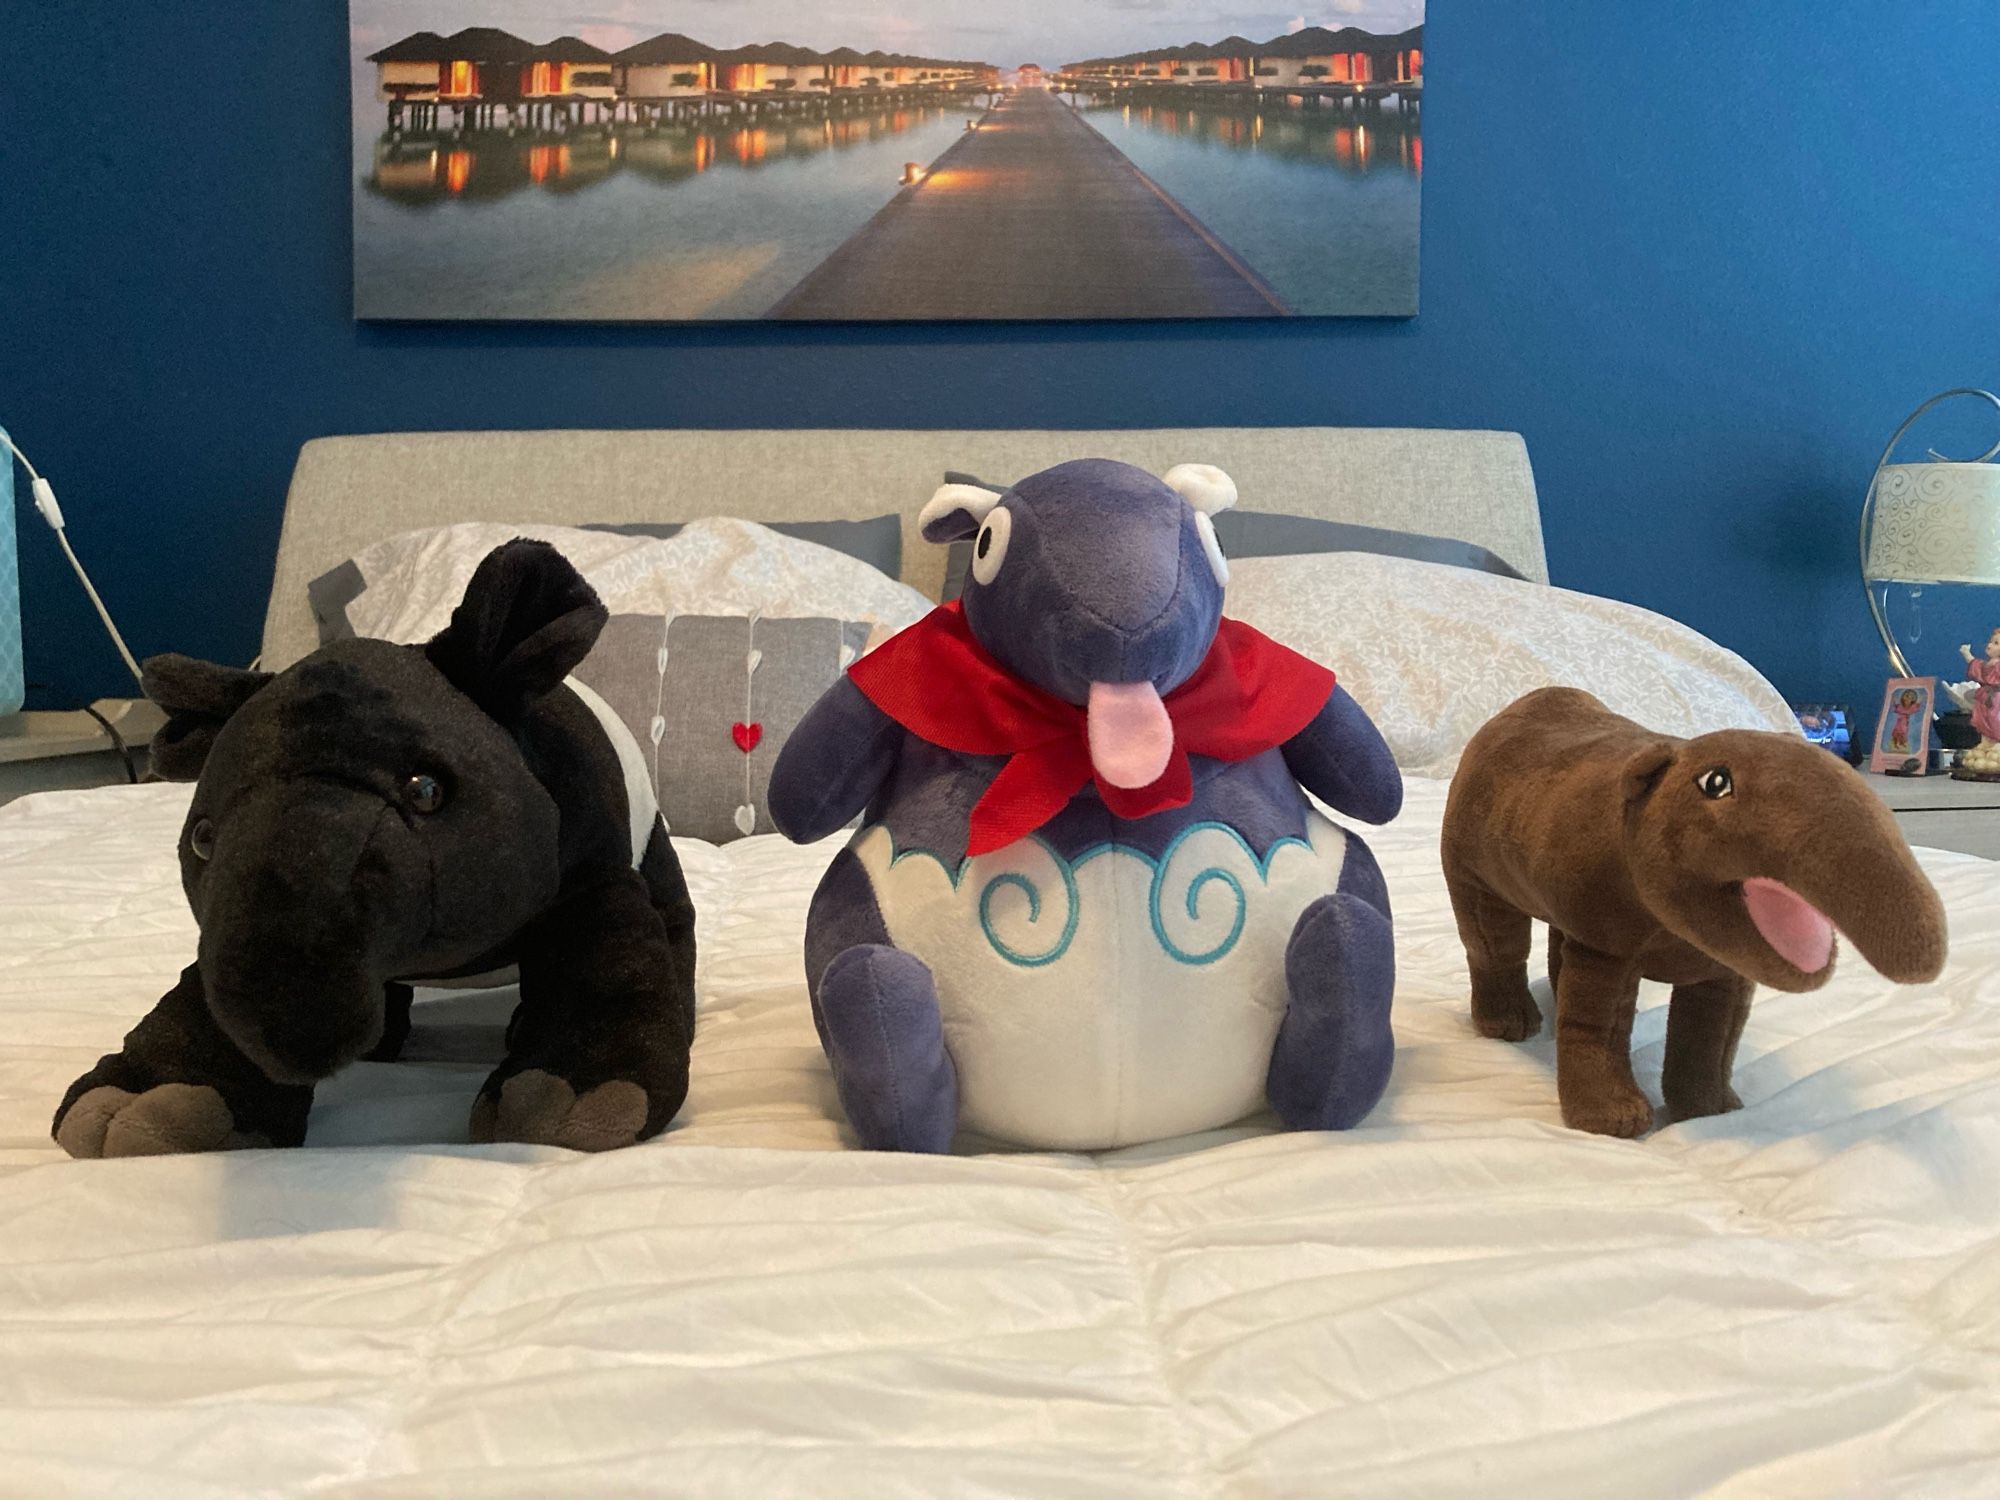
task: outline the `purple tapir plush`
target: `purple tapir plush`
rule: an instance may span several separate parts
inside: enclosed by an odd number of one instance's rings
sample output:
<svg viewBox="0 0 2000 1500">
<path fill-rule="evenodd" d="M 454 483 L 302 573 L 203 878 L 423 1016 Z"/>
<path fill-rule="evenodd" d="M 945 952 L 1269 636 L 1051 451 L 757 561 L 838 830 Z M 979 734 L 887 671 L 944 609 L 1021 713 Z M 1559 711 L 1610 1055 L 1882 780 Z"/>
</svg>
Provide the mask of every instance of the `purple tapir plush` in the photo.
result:
<svg viewBox="0 0 2000 1500">
<path fill-rule="evenodd" d="M 1101 1149 L 1226 1125 L 1269 1106 L 1291 1128 L 1348 1128 L 1383 1094 L 1392 1063 L 1393 935 L 1384 881 L 1365 844 L 1318 813 L 1300 784 L 1346 815 L 1384 823 L 1400 810 L 1401 777 L 1374 725 L 1327 671 L 1221 614 L 1227 569 L 1210 517 L 1235 501 L 1235 486 L 1216 468 L 1185 464 L 1161 479 L 1125 464 L 1093 459 L 1057 465 L 1004 491 L 948 483 L 922 512 L 928 540 L 976 539 L 965 595 L 858 661 L 801 722 L 776 761 L 768 795 L 773 822 L 794 841 L 817 841 L 866 814 L 820 884 L 808 916 L 805 953 L 814 1014 L 845 1111 L 865 1147 L 946 1152 L 958 1131 L 1040 1149 Z"/>
</svg>

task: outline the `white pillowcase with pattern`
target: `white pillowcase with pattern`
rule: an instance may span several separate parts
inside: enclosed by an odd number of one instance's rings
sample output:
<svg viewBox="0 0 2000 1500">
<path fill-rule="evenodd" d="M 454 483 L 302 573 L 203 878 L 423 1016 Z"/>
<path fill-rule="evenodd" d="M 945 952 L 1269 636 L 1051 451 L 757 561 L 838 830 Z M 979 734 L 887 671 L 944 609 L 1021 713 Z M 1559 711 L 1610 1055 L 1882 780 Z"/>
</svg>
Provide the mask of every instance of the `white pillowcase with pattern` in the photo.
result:
<svg viewBox="0 0 2000 1500">
<path fill-rule="evenodd" d="M 1589 690 L 1613 710 L 1659 732 L 1684 737 L 1732 727 L 1799 733 L 1795 718 L 1777 690 L 1745 660 L 1686 626 L 1637 606 L 1467 569 L 1362 553 L 1232 559 L 1225 612 L 1329 667 L 1382 731 L 1399 765 L 1409 774 L 1447 778 L 1472 734 L 1517 698 L 1538 687 L 1564 684 Z"/>
<path fill-rule="evenodd" d="M 426 640 L 444 627 L 479 562 L 493 549 L 518 536 L 546 541 L 563 553 L 591 583 L 612 615 L 734 615 L 867 621 L 876 640 L 912 623 L 933 607 L 921 592 L 887 576 L 868 563 L 818 544 L 787 537 L 756 523 L 732 518 L 707 518 L 691 522 L 670 538 L 642 537 L 548 525 L 468 523 L 404 533 L 371 546 L 353 559 L 367 586 L 345 609 L 355 635 L 408 643 Z"/>
</svg>

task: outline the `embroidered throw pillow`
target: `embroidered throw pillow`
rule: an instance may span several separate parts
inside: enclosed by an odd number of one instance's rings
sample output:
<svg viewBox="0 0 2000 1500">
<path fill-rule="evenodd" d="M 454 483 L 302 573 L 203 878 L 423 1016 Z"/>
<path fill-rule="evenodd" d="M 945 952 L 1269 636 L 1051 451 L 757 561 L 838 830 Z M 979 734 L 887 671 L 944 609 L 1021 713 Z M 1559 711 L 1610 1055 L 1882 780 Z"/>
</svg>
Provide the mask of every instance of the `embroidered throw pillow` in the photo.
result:
<svg viewBox="0 0 2000 1500">
<path fill-rule="evenodd" d="M 576 566 L 613 614 L 762 614 L 795 617 L 826 615 L 869 621 L 891 632 L 927 614 L 933 601 L 857 556 L 753 522 L 712 516 L 685 524 L 667 538 L 536 524 L 464 523 L 409 532 L 376 543 L 313 582 L 307 591 L 324 641 L 356 635 L 408 642 L 426 639 L 445 625 L 479 562 L 497 546 L 520 535 L 550 542 Z M 871 523 L 862 523 L 846 539 L 876 535 Z M 831 536 L 823 523 L 808 523 L 817 538 Z"/>
<path fill-rule="evenodd" d="M 867 621 L 749 616 L 615 614 L 575 675 L 600 695 L 633 731 L 647 760 L 662 812 L 673 835 L 721 843 L 754 833 L 773 833 L 765 796 L 771 767 L 784 741 L 817 699 L 867 646 L 871 626 Z"/>
</svg>

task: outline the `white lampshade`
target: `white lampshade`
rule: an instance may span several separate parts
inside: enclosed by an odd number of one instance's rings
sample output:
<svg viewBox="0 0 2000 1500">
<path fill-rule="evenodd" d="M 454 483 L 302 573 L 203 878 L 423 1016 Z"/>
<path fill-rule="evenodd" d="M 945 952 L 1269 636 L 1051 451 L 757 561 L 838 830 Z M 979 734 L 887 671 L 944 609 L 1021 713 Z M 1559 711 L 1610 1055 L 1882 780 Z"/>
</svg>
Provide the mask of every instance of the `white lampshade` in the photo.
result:
<svg viewBox="0 0 2000 1500">
<path fill-rule="evenodd" d="M 1943 583 L 2000 584 L 2000 463 L 1924 462 L 1882 465 L 1877 482 L 1874 519 L 1865 572 L 1870 579 L 1918 584 Z"/>
</svg>

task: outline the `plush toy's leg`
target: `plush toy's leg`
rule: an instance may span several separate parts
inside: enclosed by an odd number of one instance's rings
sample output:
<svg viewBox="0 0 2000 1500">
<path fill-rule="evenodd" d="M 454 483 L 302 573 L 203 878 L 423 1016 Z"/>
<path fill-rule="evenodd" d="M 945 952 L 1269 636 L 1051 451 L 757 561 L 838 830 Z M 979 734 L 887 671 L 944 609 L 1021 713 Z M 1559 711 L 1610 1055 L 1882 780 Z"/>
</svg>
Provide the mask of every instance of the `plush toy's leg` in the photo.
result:
<svg viewBox="0 0 2000 1500">
<path fill-rule="evenodd" d="M 1511 1041 L 1523 1041 L 1539 1032 L 1542 1018 L 1528 984 L 1527 965 L 1532 939 L 1532 920 L 1470 878 L 1456 873 L 1446 866 L 1448 892 L 1467 959 L 1471 988 L 1471 1011 L 1476 1028 L 1484 1036 Z M 1551 983 L 1559 962 L 1553 929 L 1551 933 Z"/>
<path fill-rule="evenodd" d="M 176 985 L 126 1037 L 120 1052 L 104 1056 L 94 1068 L 71 1085 L 53 1120 L 52 1136 L 72 1157 L 87 1158 L 164 1154 L 260 1146 L 294 1146 L 303 1142 L 313 1089 L 274 1083 L 230 1042 L 215 1023 L 205 1001 L 198 967 L 190 964 Z"/>
<path fill-rule="evenodd" d="M 1551 926 L 1547 930 L 1546 963 L 1549 987 L 1552 1000 L 1559 991 L 1565 936 L 1559 929 Z M 1536 1022 L 1538 1028 L 1540 1017 L 1537 1013 Z"/>
<path fill-rule="evenodd" d="M 1741 1107 L 1741 1101 L 1730 1082 L 1735 1054 L 1750 1008 L 1754 982 L 1737 975 L 1700 984 L 1676 986 L 1671 995 L 1661 1084 L 1668 1114 L 1677 1120 L 1729 1112 Z"/>
<path fill-rule="evenodd" d="M 611 1149 L 659 1134 L 686 1099 L 693 1010 L 693 966 L 682 962 L 640 873 L 624 867 L 578 882 L 522 936 L 519 955 L 521 1001 L 508 1029 L 508 1055 L 486 1082 L 472 1110 L 471 1135 L 477 1141 L 522 1141 L 587 1150 Z"/>
<path fill-rule="evenodd" d="M 817 1015 L 841 1103 L 862 1145 L 867 1149 L 943 1153 L 950 1149 L 957 1121 L 957 1073 L 944 1043 L 941 1015 L 931 972 L 919 959 L 885 944 L 866 944 L 844 950 L 827 965 L 817 989 Z"/>
<path fill-rule="evenodd" d="M 1293 1129 L 1347 1129 L 1360 1122 L 1381 1098 L 1391 1073 L 1394 1046 L 1389 1018 L 1395 978 L 1395 954 L 1386 891 L 1372 856 L 1359 839 L 1349 833 L 1346 858 L 1338 890 L 1311 903 L 1297 920 L 1285 954 L 1289 1001 L 1276 1041 L 1266 1083 L 1268 1101 L 1286 1126 Z"/>
<path fill-rule="evenodd" d="M 816 891 L 806 922 L 805 957 L 814 1020 L 845 1112 L 863 1146 L 872 1149 L 947 1153 L 956 1130 L 957 1072 L 944 1043 L 933 975 L 921 961 L 892 947 L 867 871 L 849 849 L 837 853 Z"/>
<path fill-rule="evenodd" d="M 814 895 L 807 917 L 804 953 L 813 1020 L 824 1051 L 831 1057 L 832 1049 L 821 1007 L 820 980 L 833 959 L 850 948 L 868 945 L 893 946 L 874 895 L 871 877 L 850 848 L 835 854 Z"/>
<path fill-rule="evenodd" d="M 689 1038 L 695 1030 L 697 960 L 695 912 L 683 872 L 663 824 L 656 820 L 639 870 L 647 888 L 650 901 L 666 929 L 667 940 L 679 969 L 675 994 Z"/>
<path fill-rule="evenodd" d="M 385 987 L 384 1028 L 381 1040 L 362 1059 L 366 1061 L 394 1062 L 399 1058 L 410 1034 L 412 1019 L 413 990 L 409 985 L 391 981 Z"/>
<path fill-rule="evenodd" d="M 1633 1078 L 1630 1063 L 1630 1039 L 1640 978 L 1627 961 L 1604 955 L 1568 936 L 1564 942 L 1557 999 L 1556 1033 L 1558 1090 L 1564 1122 L 1572 1128 L 1627 1138 L 1645 1133 L 1653 1124 L 1653 1109 Z"/>
</svg>

